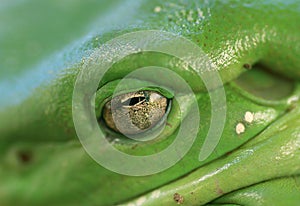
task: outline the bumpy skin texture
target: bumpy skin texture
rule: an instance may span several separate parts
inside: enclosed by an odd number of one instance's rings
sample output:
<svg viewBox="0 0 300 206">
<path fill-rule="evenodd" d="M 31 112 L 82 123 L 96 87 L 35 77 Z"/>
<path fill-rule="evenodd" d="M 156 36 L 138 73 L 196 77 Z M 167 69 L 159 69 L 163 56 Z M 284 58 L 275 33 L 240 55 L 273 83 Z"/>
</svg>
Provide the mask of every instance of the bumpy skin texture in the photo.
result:
<svg viewBox="0 0 300 206">
<path fill-rule="evenodd" d="M 144 0 L 142 1 L 121 1 L 90 3 L 55 1 L 42 1 L 38 8 L 41 12 L 37 19 L 35 11 L 26 3 L 9 7 L 1 14 L 0 23 L 7 26 L 1 32 L 0 38 L 1 48 L 1 66 L 0 151 L 0 205 L 141 205 L 177 205 L 173 198 L 175 192 L 184 198 L 183 205 L 295 205 L 300 202 L 300 105 L 299 100 L 300 59 L 300 5 L 299 1 L 187 1 L 172 1 Z M 117 81 L 129 72 L 143 66 L 154 65 L 168 67 L 187 78 L 196 94 L 201 114 L 200 131 L 195 143 L 185 157 L 171 168 L 158 174 L 144 177 L 130 177 L 114 173 L 100 166 L 90 158 L 81 145 L 76 135 L 72 120 L 72 96 L 75 79 L 92 52 L 105 42 L 124 33 L 146 29 L 158 29 L 182 35 L 196 43 L 212 60 L 217 67 L 224 82 L 227 101 L 227 119 L 221 140 L 212 155 L 202 163 L 198 161 L 199 149 L 202 145 L 208 129 L 210 120 L 210 103 L 208 95 L 200 81 L 191 70 L 185 70 L 170 60 L 168 56 L 150 53 L 136 54 L 124 59 L 112 68 L 114 72 L 108 73 L 100 85 L 97 100 L 99 105 L 112 95 Z M 248 72 L 242 65 L 258 63 L 283 77 L 288 77 L 295 89 L 279 100 L 267 100 L 255 97 L 237 86 L 233 80 L 243 73 Z M 153 153 L 163 148 L 173 140 L 180 121 L 175 114 L 178 109 L 174 106 L 167 121 L 171 126 L 160 141 L 136 144 L 125 139 L 114 143 L 116 147 L 125 152 L 138 155 Z M 246 110 L 259 115 L 255 121 L 246 125 L 246 132 L 237 136 L 235 129 L 236 125 L 243 120 Z M 44 60 L 48 56 L 71 42 L 76 41 L 57 55 Z M 53 28 L 47 32 L 43 32 L 45 28 L 50 29 L 56 19 L 61 19 L 63 26 Z M 25 15 L 20 24 L 15 18 L 18 14 Z M 48 15 L 46 11 L 55 12 L 57 15 Z M 155 7 L 161 7 L 161 12 L 155 12 Z M 92 23 L 97 14 L 102 17 Z M 80 38 L 84 33 L 89 33 L 88 37 Z M 43 61 L 40 65 L 34 66 L 39 60 Z M 192 19 L 187 15 L 193 10 Z M 268 90 L 275 94 L 282 91 Z M 23 23 L 26 30 L 19 26 Z M 41 48 L 37 52 L 33 48 Z M 115 138 L 121 138 L 115 133 Z"/>
</svg>

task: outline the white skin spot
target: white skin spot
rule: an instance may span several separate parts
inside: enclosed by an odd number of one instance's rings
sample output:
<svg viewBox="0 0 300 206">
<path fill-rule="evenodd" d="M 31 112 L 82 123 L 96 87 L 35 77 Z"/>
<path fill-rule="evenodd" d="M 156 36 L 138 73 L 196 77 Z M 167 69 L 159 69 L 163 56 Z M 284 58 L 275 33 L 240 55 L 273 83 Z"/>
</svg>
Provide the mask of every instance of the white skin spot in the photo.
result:
<svg viewBox="0 0 300 206">
<path fill-rule="evenodd" d="M 248 123 L 252 123 L 254 121 L 254 117 L 253 113 L 252 113 L 248 111 L 245 113 L 244 120 Z"/>
<path fill-rule="evenodd" d="M 236 132 L 238 135 L 244 133 L 245 132 L 245 128 L 244 124 L 240 123 L 239 122 L 236 126 Z"/>
<path fill-rule="evenodd" d="M 154 12 L 158 13 L 161 12 L 161 7 L 160 6 L 156 6 L 154 9 Z"/>
<path fill-rule="evenodd" d="M 288 99 L 288 104 L 291 104 L 296 102 L 299 101 L 299 97 L 297 96 L 293 96 Z"/>
</svg>

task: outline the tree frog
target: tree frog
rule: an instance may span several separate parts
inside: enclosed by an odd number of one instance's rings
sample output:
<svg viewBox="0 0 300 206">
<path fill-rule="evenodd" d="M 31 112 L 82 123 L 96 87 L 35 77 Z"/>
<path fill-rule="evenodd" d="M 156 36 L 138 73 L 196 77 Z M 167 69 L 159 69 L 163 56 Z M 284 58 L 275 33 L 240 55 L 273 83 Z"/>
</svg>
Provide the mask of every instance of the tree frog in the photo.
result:
<svg viewBox="0 0 300 206">
<path fill-rule="evenodd" d="M 0 4 L 0 68 L 0 141 L 0 205 L 124 205 L 128 206 L 187 205 L 298 205 L 300 201 L 300 96 L 300 3 L 296 0 L 246 0 L 242 1 L 234 0 L 209 1 L 205 0 L 162 0 L 66 1 L 40 1 L 34 0 L 24 1 L 12 0 Z M 186 39 L 199 47 L 211 61 L 222 81 L 222 85 L 209 91 L 192 68 L 186 67 L 180 59 L 162 53 L 137 51 L 113 64 L 99 83 L 92 102 L 86 101 L 95 107 L 94 111 L 98 129 L 103 132 L 107 141 L 117 150 L 135 156 L 145 156 L 161 152 L 176 140 L 179 130 L 193 110 L 190 96 L 175 90 L 176 82 L 158 73 L 148 76 L 147 81 L 136 78 L 129 81 L 140 89 L 133 90 L 125 82 L 117 94 L 113 93 L 124 76 L 140 68 L 152 66 L 167 68 L 180 76 L 190 87 L 197 104 L 196 108 L 201 117 L 198 126 L 189 129 L 191 133 L 195 131 L 196 137 L 190 149 L 173 165 L 157 173 L 139 176 L 122 174 L 110 170 L 94 161 L 80 142 L 73 120 L 73 97 L 76 81 L 82 70 L 115 52 L 119 47 L 111 48 L 107 56 L 97 57 L 97 51 L 110 40 L 126 34 L 146 30 L 168 32 Z M 219 110 L 226 106 L 226 117 L 223 130 L 217 145 L 206 159 L 199 161 L 199 152 L 205 141 L 212 119 L 210 93 L 223 89 L 227 105 L 220 105 Z M 147 131 L 154 131 L 159 128 L 158 139 L 140 141 Z M 179 106 L 176 94 L 184 99 L 184 107 Z M 152 84 L 159 75 L 160 79 L 158 87 Z M 158 159 L 157 165 L 164 164 L 165 159 Z M 142 167 L 151 169 L 155 166 L 150 164 Z M 137 138 L 128 138 L 125 133 Z M 100 155 L 106 151 L 98 149 Z"/>
</svg>

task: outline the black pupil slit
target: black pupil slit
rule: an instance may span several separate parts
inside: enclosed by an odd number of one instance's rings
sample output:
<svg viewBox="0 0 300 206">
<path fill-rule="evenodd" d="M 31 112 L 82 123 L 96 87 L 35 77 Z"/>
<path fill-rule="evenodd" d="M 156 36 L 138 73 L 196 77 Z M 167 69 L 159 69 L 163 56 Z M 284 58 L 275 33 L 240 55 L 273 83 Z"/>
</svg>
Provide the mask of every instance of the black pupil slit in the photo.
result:
<svg viewBox="0 0 300 206">
<path fill-rule="evenodd" d="M 123 102 L 122 101 L 122 105 L 127 106 L 133 106 L 139 103 L 141 103 L 145 101 L 146 99 L 145 97 L 141 96 L 140 97 L 136 97 L 130 98 Z"/>
</svg>

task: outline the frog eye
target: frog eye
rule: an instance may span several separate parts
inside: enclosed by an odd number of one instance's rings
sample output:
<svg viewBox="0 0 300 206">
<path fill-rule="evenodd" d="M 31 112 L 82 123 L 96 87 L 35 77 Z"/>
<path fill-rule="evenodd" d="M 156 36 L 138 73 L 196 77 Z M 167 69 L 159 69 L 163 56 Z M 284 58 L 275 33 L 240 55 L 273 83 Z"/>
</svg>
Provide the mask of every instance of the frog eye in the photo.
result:
<svg viewBox="0 0 300 206">
<path fill-rule="evenodd" d="M 125 135 L 133 135 L 142 133 L 146 131 L 163 122 L 167 118 L 163 118 L 167 115 L 169 104 L 169 100 L 158 92 L 150 91 L 138 91 L 136 92 L 132 92 L 120 95 L 114 97 L 104 105 L 103 112 L 103 118 L 107 126 L 113 131 L 121 133 Z"/>
</svg>

